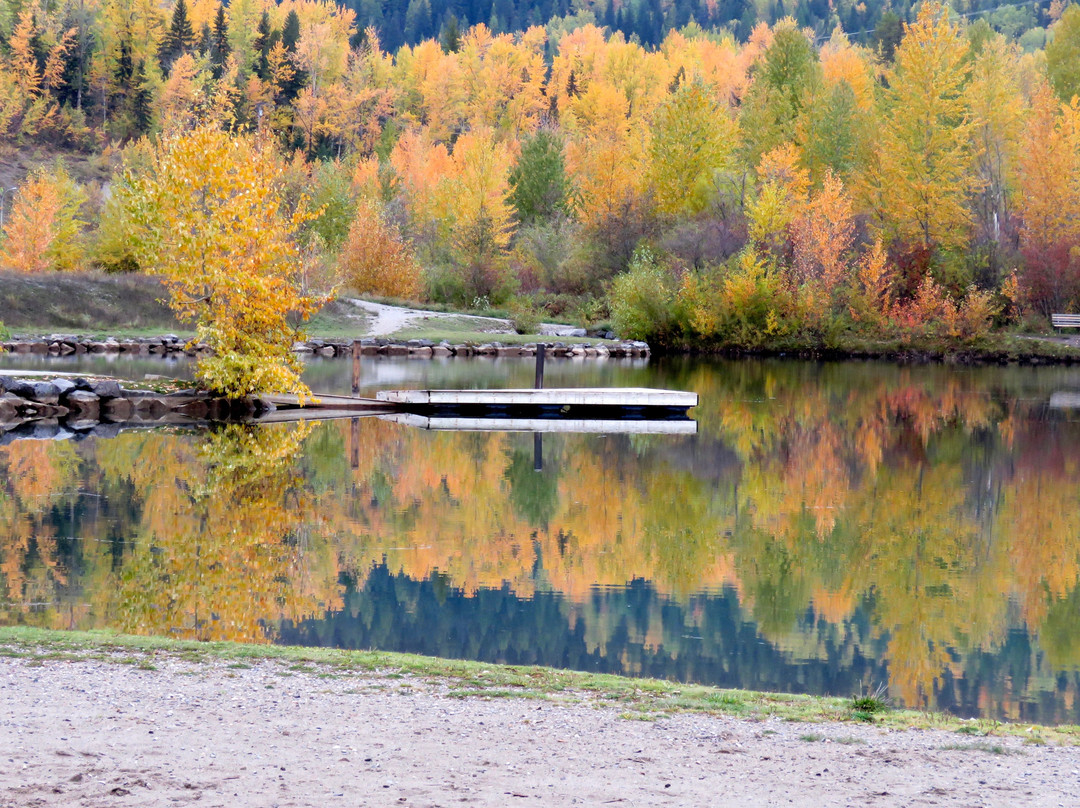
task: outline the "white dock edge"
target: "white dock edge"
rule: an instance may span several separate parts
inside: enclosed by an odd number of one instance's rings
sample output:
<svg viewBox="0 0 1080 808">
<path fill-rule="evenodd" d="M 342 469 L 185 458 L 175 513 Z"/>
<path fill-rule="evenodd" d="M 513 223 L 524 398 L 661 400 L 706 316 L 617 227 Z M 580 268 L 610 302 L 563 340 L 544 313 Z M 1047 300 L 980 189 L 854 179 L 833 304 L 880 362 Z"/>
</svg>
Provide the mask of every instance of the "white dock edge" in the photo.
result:
<svg viewBox="0 0 1080 808">
<path fill-rule="evenodd" d="M 564 433 L 693 435 L 697 433 L 697 422 L 691 420 L 679 421 L 557 419 L 475 418 L 435 418 L 404 413 L 378 415 L 379 419 L 391 421 L 422 429 L 436 431 L 486 431 Z"/>
<path fill-rule="evenodd" d="M 377 400 L 406 405 L 487 405 L 491 406 L 534 405 L 556 405 L 690 408 L 698 405 L 698 393 L 644 388 L 546 388 L 542 389 L 453 390 L 408 390 L 382 391 L 377 394 Z"/>
<path fill-rule="evenodd" d="M 1048 406 L 1052 409 L 1080 409 L 1080 392 L 1063 391 L 1059 391 L 1051 394 Z"/>
</svg>

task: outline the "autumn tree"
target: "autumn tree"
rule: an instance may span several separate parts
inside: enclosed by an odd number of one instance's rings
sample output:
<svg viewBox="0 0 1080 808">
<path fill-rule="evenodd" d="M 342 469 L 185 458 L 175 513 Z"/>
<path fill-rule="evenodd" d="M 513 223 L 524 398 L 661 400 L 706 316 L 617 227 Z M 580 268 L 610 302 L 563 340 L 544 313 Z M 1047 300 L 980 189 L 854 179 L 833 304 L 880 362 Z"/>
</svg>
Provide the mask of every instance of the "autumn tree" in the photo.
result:
<svg viewBox="0 0 1080 808">
<path fill-rule="evenodd" d="M 33 172 L 15 194 L 4 220 L 4 239 L 0 247 L 0 268 L 21 272 L 38 272 L 50 270 L 72 270 L 80 267 L 83 254 L 82 233 L 83 225 L 78 216 L 87 196 L 72 179 L 62 164 L 58 163 L 52 170 L 40 169 Z"/>
<path fill-rule="evenodd" d="M 358 204 L 355 217 L 341 251 L 338 264 L 341 281 L 346 288 L 361 294 L 372 294 L 397 298 L 414 299 L 419 295 L 421 272 L 410 244 L 392 222 L 388 221 L 380 205 L 369 197 L 362 197 Z"/>
<path fill-rule="evenodd" d="M 1080 94 L 1080 6 L 1071 2 L 1065 9 L 1060 18 L 1052 27 L 1053 37 L 1047 44 L 1045 49 L 1046 69 L 1051 85 L 1060 100 L 1068 104 L 1074 96 Z"/>
<path fill-rule="evenodd" d="M 726 109 L 709 97 L 703 83 L 693 82 L 682 86 L 658 109 L 653 121 L 649 152 L 648 182 L 658 211 L 666 215 L 693 213 L 703 210 L 715 193 L 716 175 L 728 167 L 736 145 L 736 127 Z"/>
<path fill-rule="evenodd" d="M 207 343 L 214 353 L 199 360 L 198 377 L 207 388 L 239 397 L 258 392 L 309 392 L 300 379 L 300 363 L 290 349 L 299 334 L 289 317 L 307 318 L 322 302 L 303 291 L 304 266 L 297 243 L 298 231 L 308 216 L 302 203 L 290 212 L 284 204 L 281 185 L 283 165 L 273 149 L 252 135 L 232 135 L 206 123 L 188 133 L 165 134 L 150 158 L 150 171 L 138 177 L 128 177 L 125 200 L 138 224 L 134 254 L 142 268 L 163 275 L 170 291 L 170 304 L 181 320 L 197 320 L 197 338 Z"/>
<path fill-rule="evenodd" d="M 755 68 L 741 107 L 739 125 L 743 146 L 743 157 L 747 164 L 756 166 L 762 155 L 794 139 L 796 123 L 804 107 L 807 91 L 817 79 L 819 68 L 815 51 L 805 32 L 799 29 L 794 21 L 789 18 L 780 21 L 773 29 L 771 42 Z"/>
<path fill-rule="evenodd" d="M 967 205 L 972 160 L 971 137 L 972 121 L 963 91 L 971 70 L 967 44 L 959 27 L 949 20 L 947 8 L 930 1 L 922 6 L 916 22 L 906 27 L 906 34 L 896 52 L 894 67 L 888 73 L 884 118 L 876 162 L 867 174 L 870 198 L 881 228 L 895 241 L 925 249 L 959 247 L 966 242 L 971 221 Z"/>
</svg>

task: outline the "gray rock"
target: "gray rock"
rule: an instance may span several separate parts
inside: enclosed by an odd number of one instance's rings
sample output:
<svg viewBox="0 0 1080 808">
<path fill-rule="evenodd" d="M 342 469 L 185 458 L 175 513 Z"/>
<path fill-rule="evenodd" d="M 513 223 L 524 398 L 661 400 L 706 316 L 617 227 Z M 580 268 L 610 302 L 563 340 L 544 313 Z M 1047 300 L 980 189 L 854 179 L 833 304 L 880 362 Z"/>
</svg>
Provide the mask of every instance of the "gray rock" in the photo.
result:
<svg viewBox="0 0 1080 808">
<path fill-rule="evenodd" d="M 68 394 L 66 398 L 67 405 L 76 419 L 90 419 L 97 420 L 100 410 L 100 398 L 92 392 L 77 390 Z"/>
<path fill-rule="evenodd" d="M 64 378 L 52 379 L 52 383 L 57 389 L 60 396 L 64 396 L 68 393 L 76 389 L 76 384 L 71 380 Z"/>
<path fill-rule="evenodd" d="M 122 391 L 119 382 L 115 380 L 101 380 L 92 383 L 90 388 L 93 393 L 104 399 L 112 398 L 116 398 L 122 395 Z"/>
<path fill-rule="evenodd" d="M 56 385 L 51 382 L 42 381 L 32 383 L 33 394 L 33 398 L 37 401 L 44 404 L 54 405 L 59 403 L 60 392 Z"/>
</svg>

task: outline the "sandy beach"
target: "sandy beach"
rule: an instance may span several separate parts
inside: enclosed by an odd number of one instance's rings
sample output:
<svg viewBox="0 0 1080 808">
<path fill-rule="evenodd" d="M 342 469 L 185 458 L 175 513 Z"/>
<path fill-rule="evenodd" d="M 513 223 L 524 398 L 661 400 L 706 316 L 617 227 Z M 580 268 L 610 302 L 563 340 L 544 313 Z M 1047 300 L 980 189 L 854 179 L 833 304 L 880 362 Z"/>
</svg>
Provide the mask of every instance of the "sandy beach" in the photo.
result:
<svg viewBox="0 0 1080 808">
<path fill-rule="evenodd" d="M 647 721 L 622 717 L 619 711 L 593 702 L 563 703 L 517 698 L 456 698 L 446 684 L 401 674 L 342 673 L 278 660 L 192 662 L 165 655 L 141 666 L 118 658 L 78 661 L 0 658 L 0 806 L 407 806 L 847 806 L 1076 806 L 1080 800 L 1080 748 L 1031 745 L 1016 737 L 973 738 L 953 732 L 883 729 L 856 723 L 803 723 L 683 714 Z"/>
</svg>

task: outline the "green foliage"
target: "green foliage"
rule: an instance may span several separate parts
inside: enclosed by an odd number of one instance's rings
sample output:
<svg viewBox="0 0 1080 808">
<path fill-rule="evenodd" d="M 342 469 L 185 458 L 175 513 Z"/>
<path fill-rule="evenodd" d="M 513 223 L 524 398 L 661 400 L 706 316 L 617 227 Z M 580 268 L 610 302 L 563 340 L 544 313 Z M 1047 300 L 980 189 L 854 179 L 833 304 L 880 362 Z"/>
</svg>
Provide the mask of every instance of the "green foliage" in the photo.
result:
<svg viewBox="0 0 1080 808">
<path fill-rule="evenodd" d="M 728 112 L 713 101 L 702 84 L 696 81 L 683 85 L 661 105 L 654 119 L 650 144 L 650 183 L 658 210 L 664 215 L 692 214 L 704 210 L 715 192 L 715 176 L 729 166 L 736 139 L 736 128 Z"/>
<path fill-rule="evenodd" d="M 336 252 L 346 240 L 357 209 L 356 195 L 353 191 L 349 167 L 338 160 L 317 162 L 314 166 L 308 187 L 304 189 L 309 197 L 309 205 L 315 216 L 305 227 L 305 238 L 309 240 L 313 234 L 318 237 L 323 248 L 330 253 Z"/>
<path fill-rule="evenodd" d="M 549 129 L 541 129 L 523 142 L 520 155 L 509 175 L 510 200 L 516 211 L 519 221 L 526 223 L 549 219 L 559 214 L 565 214 L 568 189 L 562 139 Z"/>
<path fill-rule="evenodd" d="M 1080 5 L 1070 3 L 1058 21 L 1051 29 L 1054 38 L 1047 44 L 1045 49 L 1047 74 L 1054 90 L 1060 100 L 1067 104 L 1080 93 Z"/>
<path fill-rule="evenodd" d="M 743 156 L 747 165 L 756 167 L 762 155 L 783 144 L 794 140 L 796 123 L 808 91 L 819 78 L 819 68 L 817 54 L 805 33 L 790 20 L 779 22 L 774 30 L 774 38 L 755 74 L 743 101 L 740 127 L 743 139 Z"/>
<path fill-rule="evenodd" d="M 538 334 L 541 320 L 539 313 L 524 301 L 518 301 L 515 305 L 511 307 L 511 322 L 517 334 Z"/>
<path fill-rule="evenodd" d="M 615 278 L 611 298 L 612 322 L 619 337 L 625 339 L 647 339 L 663 342 L 673 337 L 676 326 L 675 311 L 677 296 L 670 273 L 663 267 L 658 256 L 651 248 L 642 247 L 635 251 L 629 270 Z"/>
</svg>

